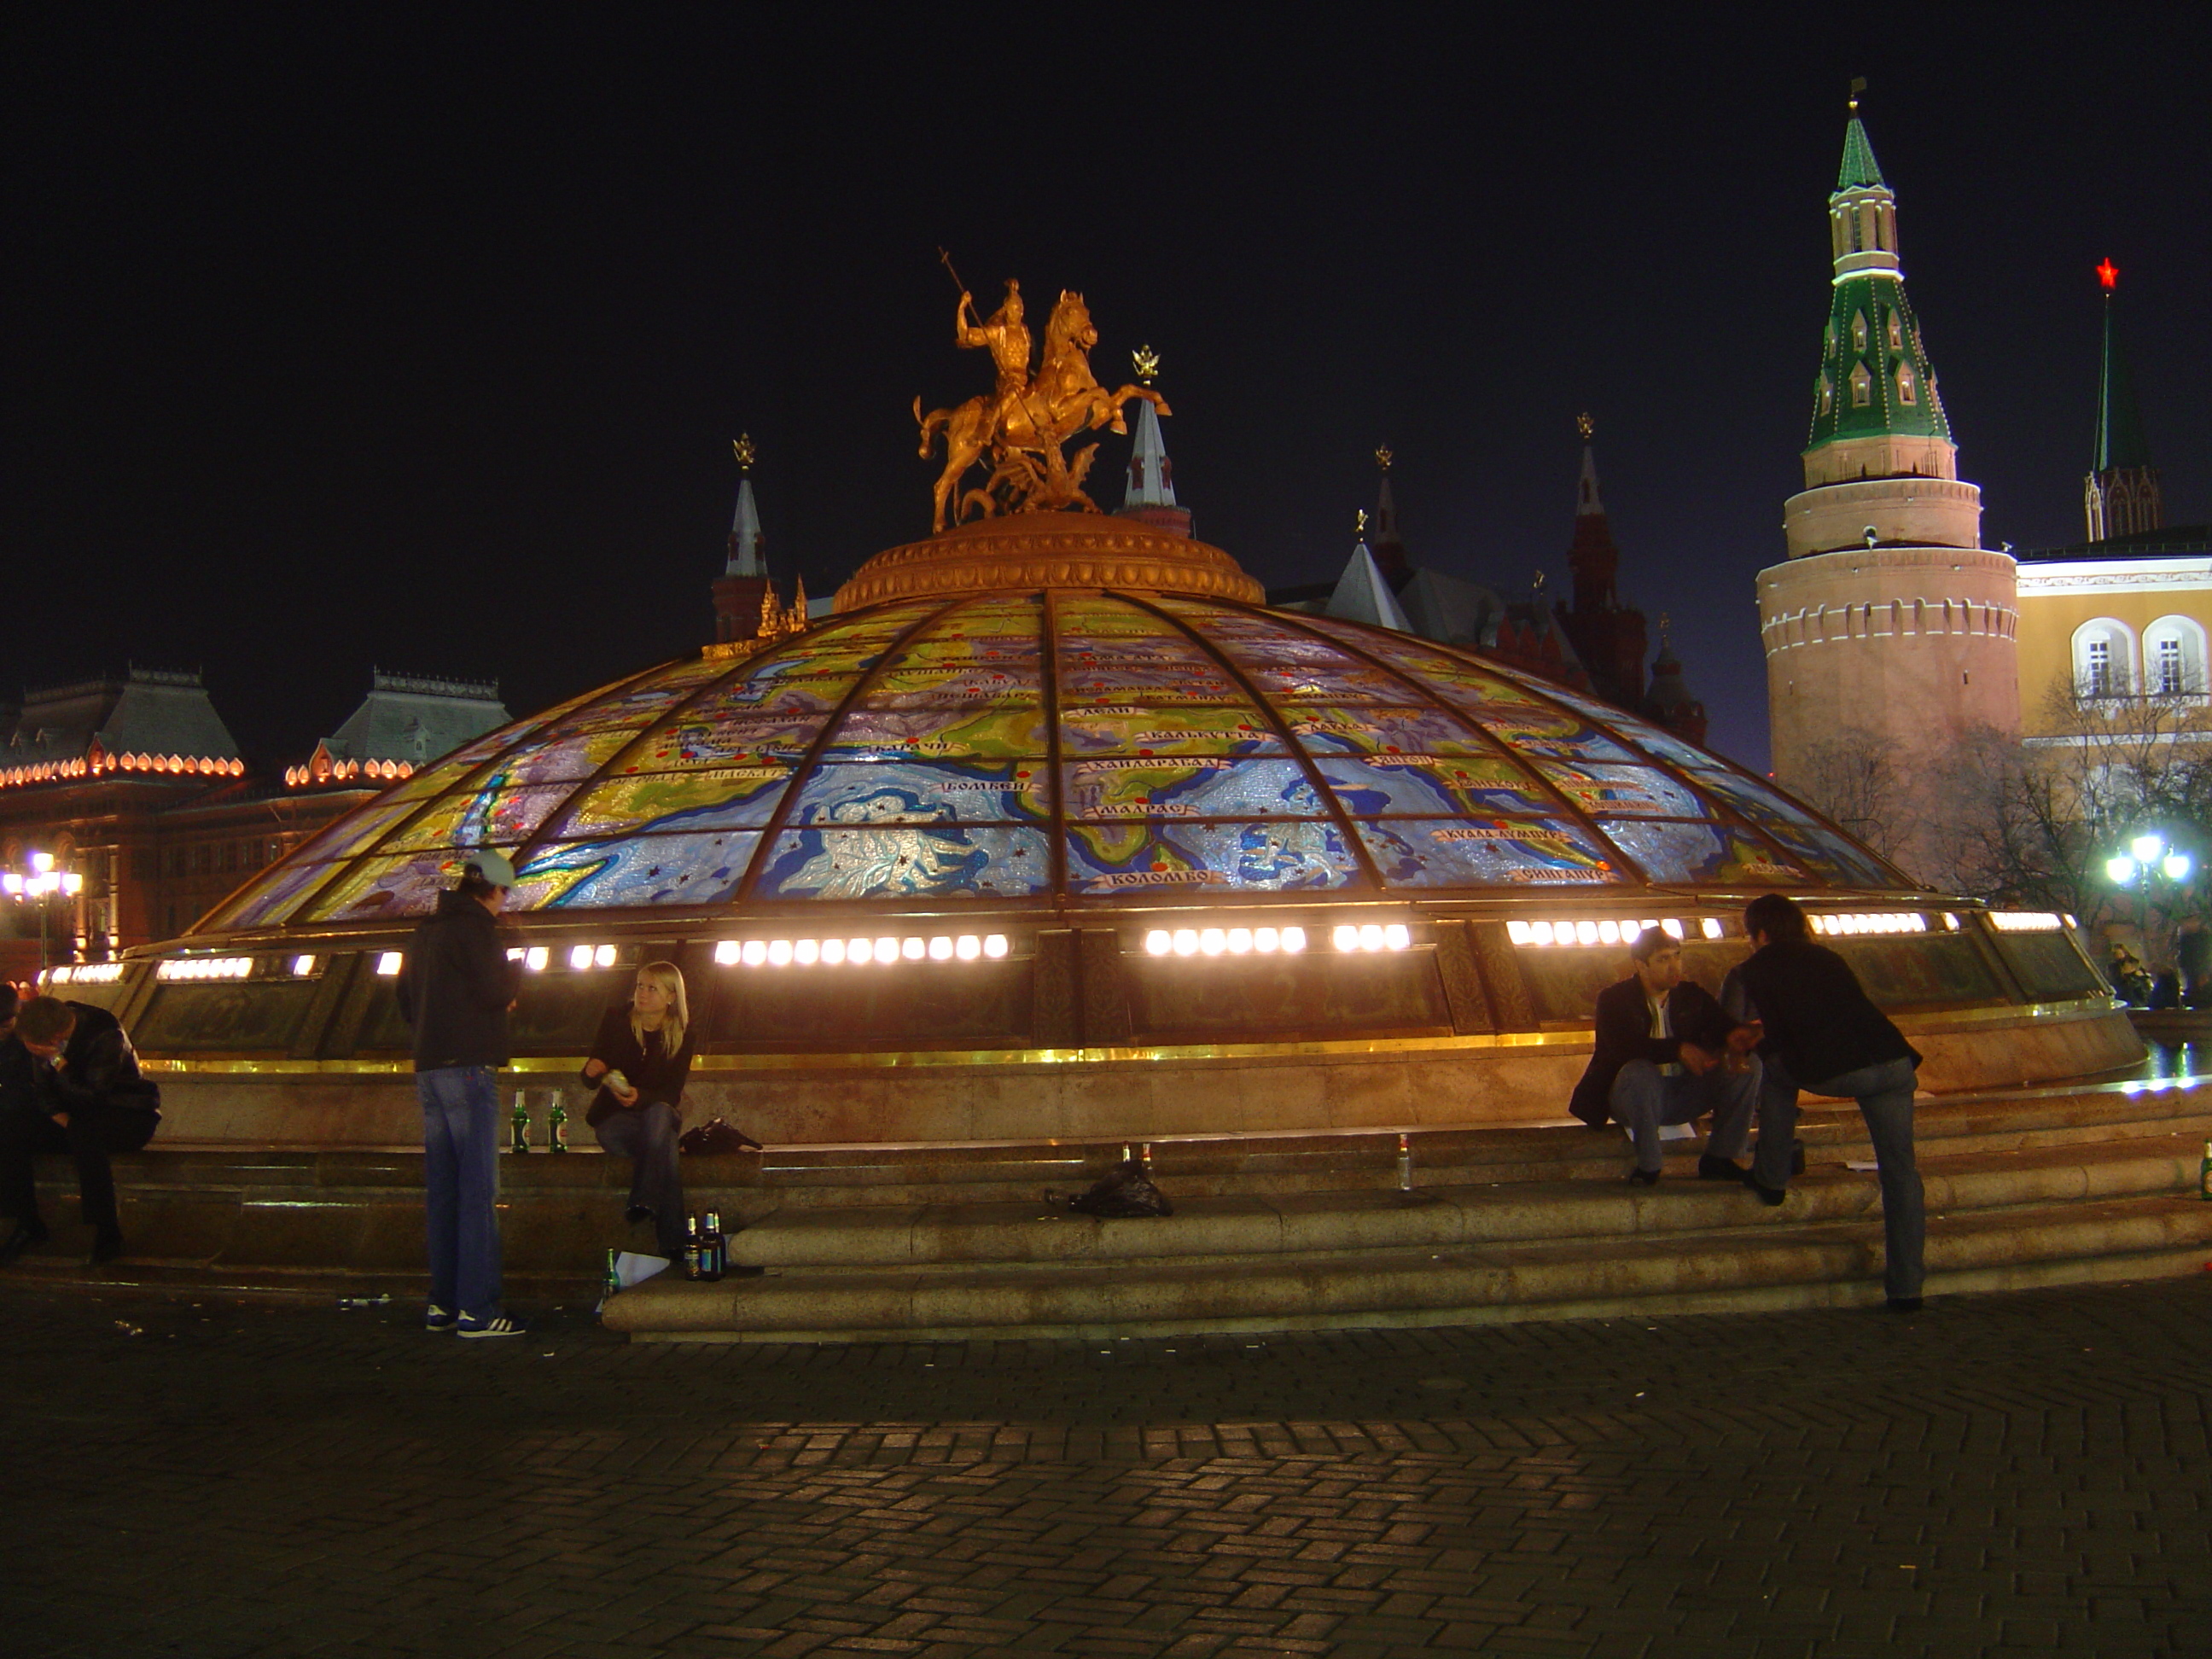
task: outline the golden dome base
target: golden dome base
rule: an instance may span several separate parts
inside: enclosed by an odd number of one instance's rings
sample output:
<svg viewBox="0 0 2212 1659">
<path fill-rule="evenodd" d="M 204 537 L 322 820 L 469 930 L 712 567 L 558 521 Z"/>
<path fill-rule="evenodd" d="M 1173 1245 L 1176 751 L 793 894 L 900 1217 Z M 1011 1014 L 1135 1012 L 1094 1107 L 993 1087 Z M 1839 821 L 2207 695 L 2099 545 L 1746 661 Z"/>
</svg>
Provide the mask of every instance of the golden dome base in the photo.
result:
<svg viewBox="0 0 2212 1659">
<path fill-rule="evenodd" d="M 896 598 L 1049 587 L 1139 590 L 1264 604 L 1265 589 L 1221 549 L 1119 515 L 1068 513 L 1034 513 L 987 519 L 962 526 L 923 541 L 887 550 L 866 562 L 836 594 L 835 607 L 841 613 Z"/>
</svg>

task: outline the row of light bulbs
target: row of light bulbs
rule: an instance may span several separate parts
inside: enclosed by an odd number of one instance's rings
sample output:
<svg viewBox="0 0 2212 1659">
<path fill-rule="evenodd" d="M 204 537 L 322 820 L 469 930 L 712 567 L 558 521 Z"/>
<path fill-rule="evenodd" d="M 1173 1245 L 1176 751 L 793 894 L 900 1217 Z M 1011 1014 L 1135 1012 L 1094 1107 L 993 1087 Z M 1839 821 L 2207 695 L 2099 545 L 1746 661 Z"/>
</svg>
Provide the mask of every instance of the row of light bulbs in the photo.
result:
<svg viewBox="0 0 2212 1659">
<path fill-rule="evenodd" d="M 1999 931 L 2009 933 L 2057 932 L 2075 926 L 2075 917 L 2052 913 L 2005 913 L 1993 912 L 1988 916 L 1991 925 Z"/>
<path fill-rule="evenodd" d="M 1685 939 L 1693 926 L 1705 939 L 1717 939 L 1724 936 L 1723 924 L 1716 917 L 1686 921 L 1678 919 L 1586 919 L 1553 922 L 1509 921 L 1506 927 L 1510 941 L 1518 946 L 1583 946 L 1625 945 L 1632 942 L 1642 931 L 1657 927 L 1676 940 Z"/>
<path fill-rule="evenodd" d="M 1174 955 L 1182 957 L 1280 953 L 1297 954 L 1307 947 L 1305 929 L 1298 927 L 1262 927 L 1153 929 L 1145 933 L 1144 948 L 1148 955 L 1158 957 Z"/>
<path fill-rule="evenodd" d="M 1927 916 L 1920 913 L 1873 913 L 1866 914 L 1822 914 L 1812 915 L 1810 921 L 1814 932 L 1837 937 L 1894 934 L 1928 932 Z"/>
<path fill-rule="evenodd" d="M 94 963 L 65 964 L 49 969 L 46 976 L 48 983 L 70 984 L 112 983 L 119 980 L 125 966 L 119 960 Z"/>
<path fill-rule="evenodd" d="M 719 964 L 752 967 L 890 964 L 902 962 L 1000 960 L 1009 955 L 1010 943 L 1006 934 L 885 937 L 874 938 L 726 940 L 717 943 L 714 957 Z"/>
<path fill-rule="evenodd" d="M 158 964 L 157 977 L 165 981 L 186 981 L 243 979 L 252 975 L 256 958 L 246 957 L 185 957 L 166 960 Z M 121 976 L 123 963 L 79 965 L 73 970 L 76 982 L 111 981 Z M 319 960 L 315 955 L 304 954 L 290 957 L 288 969 L 291 976 L 303 978 L 313 975 Z M 398 952 L 387 952 L 380 961 L 379 972 L 387 971 L 380 964 L 384 959 L 394 963 L 388 972 L 397 974 Z"/>
</svg>

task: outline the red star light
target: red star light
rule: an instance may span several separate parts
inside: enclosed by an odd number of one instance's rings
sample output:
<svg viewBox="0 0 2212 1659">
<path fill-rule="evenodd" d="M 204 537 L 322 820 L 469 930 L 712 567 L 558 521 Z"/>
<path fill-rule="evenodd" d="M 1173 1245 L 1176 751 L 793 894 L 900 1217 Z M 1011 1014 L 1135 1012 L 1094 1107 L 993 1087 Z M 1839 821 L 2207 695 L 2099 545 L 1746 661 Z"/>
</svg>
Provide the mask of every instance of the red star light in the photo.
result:
<svg viewBox="0 0 2212 1659">
<path fill-rule="evenodd" d="M 2119 270 L 2107 257 L 2096 269 L 2104 289 L 2109 291 L 2115 290 Z"/>
</svg>

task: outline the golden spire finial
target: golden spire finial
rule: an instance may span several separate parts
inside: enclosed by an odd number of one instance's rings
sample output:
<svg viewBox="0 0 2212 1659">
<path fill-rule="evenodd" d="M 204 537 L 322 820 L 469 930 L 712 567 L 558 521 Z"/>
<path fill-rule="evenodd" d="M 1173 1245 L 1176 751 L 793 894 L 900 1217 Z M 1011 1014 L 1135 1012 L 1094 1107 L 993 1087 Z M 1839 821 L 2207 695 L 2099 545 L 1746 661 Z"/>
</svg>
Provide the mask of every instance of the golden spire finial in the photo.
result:
<svg viewBox="0 0 2212 1659">
<path fill-rule="evenodd" d="M 733 453 L 742 471 L 748 471 L 757 459 L 757 448 L 748 434 L 741 434 L 732 443 Z"/>
<path fill-rule="evenodd" d="M 1853 77 L 1850 82 L 1847 108 L 1849 113 L 1855 115 L 1858 111 L 1860 97 L 1867 88 L 1867 82 L 1864 77 Z"/>
<path fill-rule="evenodd" d="M 1662 611 L 1658 618 L 1662 650 L 1665 652 L 1669 647 L 1669 633 L 1671 619 L 1669 614 Z"/>
<path fill-rule="evenodd" d="M 1577 432 L 1585 443 L 1590 442 L 1594 435 L 1595 423 L 1591 416 L 1586 411 L 1577 416 L 1575 422 Z"/>
<path fill-rule="evenodd" d="M 1356 532 L 1363 539 L 1369 520 L 1369 515 L 1365 509 L 1362 508 L 1356 511 Z"/>
<path fill-rule="evenodd" d="M 1387 473 L 1390 468 L 1394 459 L 1394 453 L 1388 445 L 1377 447 L 1373 454 L 1380 470 Z"/>
<path fill-rule="evenodd" d="M 1161 360 L 1159 356 L 1148 343 L 1139 346 L 1132 354 L 1133 368 L 1140 382 L 1149 386 L 1160 373 Z"/>
</svg>

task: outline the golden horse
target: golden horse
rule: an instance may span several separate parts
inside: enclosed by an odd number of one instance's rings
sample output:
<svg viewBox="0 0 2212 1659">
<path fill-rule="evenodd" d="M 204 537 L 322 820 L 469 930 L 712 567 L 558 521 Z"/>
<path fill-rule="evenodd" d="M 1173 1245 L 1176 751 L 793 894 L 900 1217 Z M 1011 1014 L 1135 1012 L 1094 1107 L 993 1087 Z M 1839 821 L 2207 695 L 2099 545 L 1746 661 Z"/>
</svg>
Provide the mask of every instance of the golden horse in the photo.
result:
<svg viewBox="0 0 2212 1659">
<path fill-rule="evenodd" d="M 1002 408 L 995 393 L 979 394 L 957 406 L 922 414 L 919 397 L 913 406 L 921 431 L 921 455 L 931 455 L 939 428 L 945 433 L 946 462 L 933 492 L 933 532 L 942 533 L 958 481 L 990 450 L 995 465 L 985 484 L 959 495 L 957 517 L 1034 510 L 1099 510 L 1079 487 L 1094 458 L 1096 445 L 1085 446 L 1070 463 L 1061 451 L 1066 441 L 1081 431 L 1109 427 L 1117 434 L 1127 431 L 1122 410 L 1132 399 L 1146 398 L 1164 416 L 1170 412 L 1165 400 L 1150 388 L 1127 384 L 1109 393 L 1091 372 L 1087 353 L 1097 342 L 1097 332 L 1081 295 L 1063 290 L 1048 321 L 1040 369 L 1028 388 Z"/>
</svg>

